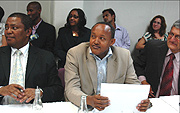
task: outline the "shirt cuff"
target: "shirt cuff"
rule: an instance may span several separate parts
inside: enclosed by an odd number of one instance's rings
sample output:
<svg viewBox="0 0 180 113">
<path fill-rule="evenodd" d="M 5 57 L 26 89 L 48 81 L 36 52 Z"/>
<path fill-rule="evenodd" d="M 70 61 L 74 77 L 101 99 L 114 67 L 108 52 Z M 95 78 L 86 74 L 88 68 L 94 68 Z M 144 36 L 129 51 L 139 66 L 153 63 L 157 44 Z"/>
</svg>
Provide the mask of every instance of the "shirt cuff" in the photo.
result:
<svg viewBox="0 0 180 113">
<path fill-rule="evenodd" d="M 0 97 L 4 97 L 1 95 L 0 93 Z M 4 86 L 0 86 L 0 88 L 2 87 Z"/>
<path fill-rule="evenodd" d="M 139 81 L 141 82 L 147 79 L 146 78 L 146 77 L 142 75 L 138 77 Z"/>
</svg>

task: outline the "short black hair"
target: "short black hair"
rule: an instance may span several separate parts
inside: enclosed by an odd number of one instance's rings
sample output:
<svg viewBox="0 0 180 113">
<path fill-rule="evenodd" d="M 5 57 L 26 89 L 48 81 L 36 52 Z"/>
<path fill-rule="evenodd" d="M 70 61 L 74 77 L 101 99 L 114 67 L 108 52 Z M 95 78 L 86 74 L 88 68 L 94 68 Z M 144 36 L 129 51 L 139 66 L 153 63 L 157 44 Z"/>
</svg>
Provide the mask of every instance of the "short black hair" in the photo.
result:
<svg viewBox="0 0 180 113">
<path fill-rule="evenodd" d="M 111 38 L 113 39 L 114 38 L 115 30 L 114 28 L 110 23 L 106 22 L 98 22 L 90 29 L 92 30 L 93 29 L 95 25 L 100 24 L 108 25 L 110 27 L 111 33 Z"/>
<path fill-rule="evenodd" d="M 2 7 L 0 5 L 0 23 L 5 13 Z"/>
<path fill-rule="evenodd" d="M 106 9 L 101 12 L 103 13 L 107 11 L 112 15 L 114 15 L 114 23 L 116 20 L 116 16 L 114 11 L 112 10 L 114 9 L 108 8 L 110 9 Z"/>
<path fill-rule="evenodd" d="M 36 9 L 41 10 L 42 8 L 40 3 L 36 1 L 32 1 L 34 2 L 31 2 L 27 5 L 29 6 L 30 5 L 34 5 Z"/>
<path fill-rule="evenodd" d="M 21 22 L 24 26 L 25 31 L 26 30 L 30 28 L 32 28 L 32 22 L 31 18 L 27 15 L 23 13 L 15 12 L 17 13 L 13 13 L 8 17 L 17 17 L 21 19 Z"/>
</svg>

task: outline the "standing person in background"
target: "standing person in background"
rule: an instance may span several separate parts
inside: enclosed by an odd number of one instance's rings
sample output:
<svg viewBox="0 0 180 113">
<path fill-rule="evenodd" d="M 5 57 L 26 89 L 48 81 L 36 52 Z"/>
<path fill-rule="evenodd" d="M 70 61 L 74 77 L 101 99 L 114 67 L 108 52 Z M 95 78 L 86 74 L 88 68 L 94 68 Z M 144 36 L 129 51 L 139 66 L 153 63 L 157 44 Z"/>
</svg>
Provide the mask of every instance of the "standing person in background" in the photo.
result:
<svg viewBox="0 0 180 113">
<path fill-rule="evenodd" d="M 168 34 L 167 41 L 152 40 L 148 41 L 144 48 L 138 57 L 134 61 L 134 65 L 136 72 L 137 75 L 142 84 L 150 84 L 151 86 L 151 96 L 154 97 L 164 96 L 175 95 L 180 95 L 180 77 L 179 79 L 180 71 L 180 20 L 179 20 L 175 22 L 171 28 L 170 32 Z M 166 68 L 169 67 L 171 68 Z"/>
<path fill-rule="evenodd" d="M 139 49 L 143 49 L 145 45 L 148 40 L 157 40 L 166 41 L 168 36 L 166 33 L 166 22 L 164 17 L 160 15 L 158 15 L 154 17 L 150 22 L 150 24 L 147 31 L 138 42 L 136 46 L 136 49 L 141 50 Z"/>
<path fill-rule="evenodd" d="M 86 23 L 86 19 L 85 14 L 82 9 L 77 8 L 73 8 L 69 13 L 66 20 L 67 22 L 64 27 L 61 27 L 58 32 L 58 37 L 56 41 L 54 50 L 55 54 L 60 60 L 58 62 L 58 66 L 59 68 L 63 68 L 65 64 L 66 60 L 66 55 L 68 50 L 73 47 L 81 43 L 82 42 L 88 42 L 90 37 L 90 29 L 86 27 L 85 28 Z"/>
<path fill-rule="evenodd" d="M 53 52 L 53 50 L 56 38 L 56 34 L 55 27 L 52 25 L 48 23 L 44 22 L 40 16 L 42 10 L 41 5 L 39 2 L 30 2 L 27 6 L 27 13 L 33 21 L 33 26 L 32 35 L 30 37 L 30 41 L 31 39 L 30 43 L 34 46 L 36 46 L 42 49 L 43 49 Z"/>
<path fill-rule="evenodd" d="M 2 7 L 0 5 L 0 47 L 4 46 L 8 46 L 7 45 L 6 39 L 4 33 L 5 27 L 5 23 L 3 23 L 1 22 L 4 15 L 4 11 Z"/>
<path fill-rule="evenodd" d="M 128 33 L 126 29 L 117 25 L 115 22 L 116 18 L 115 12 L 110 8 L 108 9 L 106 9 L 102 11 L 103 15 L 103 17 L 104 21 L 110 23 L 115 29 L 115 35 L 114 37 L 116 40 L 114 44 L 116 46 L 124 48 L 129 49 L 130 45 L 130 41 Z"/>
</svg>

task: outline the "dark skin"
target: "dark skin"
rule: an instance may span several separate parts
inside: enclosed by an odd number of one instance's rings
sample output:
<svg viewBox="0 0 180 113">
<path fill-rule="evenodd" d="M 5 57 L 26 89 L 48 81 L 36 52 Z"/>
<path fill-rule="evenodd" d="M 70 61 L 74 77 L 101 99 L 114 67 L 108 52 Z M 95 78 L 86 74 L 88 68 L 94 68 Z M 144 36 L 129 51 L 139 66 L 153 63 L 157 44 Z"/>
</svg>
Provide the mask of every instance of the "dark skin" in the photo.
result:
<svg viewBox="0 0 180 113">
<path fill-rule="evenodd" d="M 151 98 L 155 98 L 155 96 L 151 86 L 150 86 L 150 89 L 149 96 L 147 97 Z M 151 85 L 145 80 L 140 83 L 144 85 Z"/>
<path fill-rule="evenodd" d="M 17 17 L 8 17 L 7 22 L 6 20 L 5 30 L 5 34 L 7 41 L 8 45 L 14 48 L 19 49 L 23 47 L 28 43 L 29 37 L 31 33 L 31 28 L 25 30 L 24 24 L 21 23 L 21 18 Z M 18 101 L 22 102 L 21 103 L 25 101 L 27 103 L 28 103 L 33 99 L 35 98 L 35 88 L 29 88 L 25 89 L 21 86 L 17 84 L 11 84 L 0 88 L 0 95 L 5 96 L 9 95 L 10 96 Z M 39 95 L 42 95 L 42 91 L 41 94 Z"/>
<path fill-rule="evenodd" d="M 111 31 L 109 26 L 107 25 L 102 24 L 98 24 L 94 26 L 91 31 L 90 44 L 91 51 L 100 58 L 103 59 L 106 55 L 108 53 L 109 47 L 113 45 L 115 41 L 115 39 L 113 38 L 111 38 Z M 87 96 L 87 101 L 86 99 L 87 104 L 99 110 L 100 111 L 104 110 L 106 107 L 110 105 L 110 99 L 109 101 L 108 97 L 101 96 L 100 94 L 97 95 Z M 145 111 L 148 109 L 148 106 L 150 102 L 149 99 L 145 99 L 147 100 L 142 100 L 141 103 L 138 104 L 136 108 L 140 111 L 144 112 Z"/>
</svg>

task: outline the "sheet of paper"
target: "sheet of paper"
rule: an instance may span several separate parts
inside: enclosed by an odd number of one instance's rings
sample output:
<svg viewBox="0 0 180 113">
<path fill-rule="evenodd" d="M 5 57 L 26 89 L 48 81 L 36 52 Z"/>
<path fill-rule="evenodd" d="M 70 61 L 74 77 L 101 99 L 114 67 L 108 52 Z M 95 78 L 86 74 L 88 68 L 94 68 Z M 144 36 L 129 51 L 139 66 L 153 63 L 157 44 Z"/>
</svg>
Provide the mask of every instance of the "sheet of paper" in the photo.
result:
<svg viewBox="0 0 180 113">
<path fill-rule="evenodd" d="M 174 95 L 170 96 L 160 96 L 159 98 L 163 100 L 163 101 L 174 109 L 178 112 L 179 110 L 179 103 L 180 95 Z"/>
<path fill-rule="evenodd" d="M 101 113 L 131 113 L 135 111 L 137 111 L 136 108 L 136 107 L 141 101 L 142 100 L 147 99 L 148 97 L 150 86 L 148 85 L 142 85 L 128 84 L 124 84 L 106 83 L 102 83 L 101 86 L 101 95 L 104 96 L 108 97 L 110 101 L 110 106 L 106 107 L 105 110 L 98 112 Z"/>
<path fill-rule="evenodd" d="M 175 109 L 175 107 L 170 105 L 169 103 L 164 101 L 163 99 L 159 98 L 150 98 L 150 102 L 151 101 L 153 106 L 149 109 L 148 109 L 146 113 L 180 113 L 178 111 L 180 110 Z"/>
</svg>

